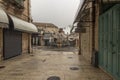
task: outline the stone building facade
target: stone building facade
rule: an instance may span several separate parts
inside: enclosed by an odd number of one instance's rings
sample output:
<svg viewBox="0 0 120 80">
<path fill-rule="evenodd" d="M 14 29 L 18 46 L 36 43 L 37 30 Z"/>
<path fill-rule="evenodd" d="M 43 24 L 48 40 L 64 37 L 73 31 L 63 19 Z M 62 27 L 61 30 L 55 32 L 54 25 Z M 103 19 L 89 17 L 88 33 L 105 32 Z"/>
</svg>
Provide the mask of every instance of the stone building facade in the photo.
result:
<svg viewBox="0 0 120 80">
<path fill-rule="evenodd" d="M 92 6 L 92 2 L 87 2 L 83 1 L 82 3 L 83 3 L 81 7 L 81 4 L 76 15 L 76 20 L 75 18 L 74 24 L 77 23 L 77 28 L 76 29 L 78 32 L 80 37 L 79 41 L 80 45 L 79 48 L 80 46 L 79 54 L 82 54 L 90 63 L 91 61 L 91 60 L 93 49 L 93 41 L 92 43 L 93 36 L 93 32 L 92 34 L 93 28 L 92 30 L 93 26 L 92 19 L 93 11 Z"/>
<path fill-rule="evenodd" d="M 37 22 L 33 22 L 37 27 L 39 30 L 43 30 L 44 32 L 57 33 L 59 30 L 57 26 L 51 23 L 43 23 Z"/>
<path fill-rule="evenodd" d="M 33 22 L 33 24 L 35 24 L 37 26 L 39 33 L 34 35 L 33 37 L 34 41 L 33 39 L 33 44 L 35 44 L 36 46 L 36 44 L 40 46 L 41 46 L 45 45 L 45 41 L 49 41 L 50 36 L 50 35 L 57 34 L 59 30 L 59 28 L 55 25 L 51 23 L 43 23 L 37 22 Z M 46 37 L 46 39 L 44 39 L 45 37 L 46 36 L 49 35 L 49 37 Z M 36 36 L 36 37 L 35 38 L 35 36 Z"/>
<path fill-rule="evenodd" d="M 0 20 L 1 18 L 0 23 L 0 58 L 1 60 L 6 59 L 19 55 L 23 53 L 26 53 L 31 52 L 31 35 L 32 33 L 36 33 L 37 31 L 37 30 L 36 26 L 30 23 L 31 22 L 30 5 L 30 0 L 0 0 Z M 3 19 L 4 21 L 1 20 Z M 5 17 L 2 17 L 3 16 Z"/>
</svg>

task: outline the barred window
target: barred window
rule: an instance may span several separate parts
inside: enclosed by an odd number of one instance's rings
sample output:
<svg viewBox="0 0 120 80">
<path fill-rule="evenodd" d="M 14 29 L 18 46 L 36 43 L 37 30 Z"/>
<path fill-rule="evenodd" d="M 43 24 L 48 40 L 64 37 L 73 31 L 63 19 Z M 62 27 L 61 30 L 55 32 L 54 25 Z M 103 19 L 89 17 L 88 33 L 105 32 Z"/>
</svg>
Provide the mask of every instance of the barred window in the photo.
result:
<svg viewBox="0 0 120 80">
<path fill-rule="evenodd" d="M 17 3 L 22 6 L 24 6 L 24 1 L 26 0 L 15 0 L 16 2 Z"/>
</svg>

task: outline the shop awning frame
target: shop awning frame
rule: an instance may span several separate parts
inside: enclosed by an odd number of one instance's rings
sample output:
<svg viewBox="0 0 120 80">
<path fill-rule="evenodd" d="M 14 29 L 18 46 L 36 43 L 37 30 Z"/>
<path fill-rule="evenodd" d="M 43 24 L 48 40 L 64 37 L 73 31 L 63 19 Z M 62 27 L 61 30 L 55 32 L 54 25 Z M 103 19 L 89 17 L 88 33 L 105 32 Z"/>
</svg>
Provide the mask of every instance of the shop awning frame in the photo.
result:
<svg viewBox="0 0 120 80">
<path fill-rule="evenodd" d="M 13 22 L 14 28 L 16 30 L 30 33 L 37 33 L 38 31 L 37 27 L 33 24 L 23 20 L 11 15 L 9 15 Z"/>
</svg>

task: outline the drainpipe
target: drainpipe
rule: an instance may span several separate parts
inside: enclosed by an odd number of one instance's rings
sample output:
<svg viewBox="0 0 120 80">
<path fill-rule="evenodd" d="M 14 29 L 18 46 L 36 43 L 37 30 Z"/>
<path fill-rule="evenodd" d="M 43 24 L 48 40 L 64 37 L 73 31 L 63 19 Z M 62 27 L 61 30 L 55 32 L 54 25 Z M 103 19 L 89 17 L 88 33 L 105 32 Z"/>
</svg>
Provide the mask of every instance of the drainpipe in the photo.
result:
<svg viewBox="0 0 120 80">
<path fill-rule="evenodd" d="M 28 53 L 32 53 L 33 52 L 32 48 L 33 48 L 31 43 L 32 33 L 29 33 L 28 36 Z M 30 4 L 30 0 L 26 1 L 28 2 L 27 6 L 28 4 L 27 8 L 28 6 L 27 10 L 28 8 L 28 22 L 32 22 L 31 21 L 30 15 L 31 17 L 30 10 L 30 6 L 31 8 Z"/>
<path fill-rule="evenodd" d="M 95 9 L 96 11 L 95 6 L 95 1 L 92 2 L 92 8 L 93 6 L 92 11 L 92 22 L 93 20 L 92 25 L 92 54 L 94 52 L 95 48 L 95 16 L 96 18 L 95 13 Z"/>
</svg>

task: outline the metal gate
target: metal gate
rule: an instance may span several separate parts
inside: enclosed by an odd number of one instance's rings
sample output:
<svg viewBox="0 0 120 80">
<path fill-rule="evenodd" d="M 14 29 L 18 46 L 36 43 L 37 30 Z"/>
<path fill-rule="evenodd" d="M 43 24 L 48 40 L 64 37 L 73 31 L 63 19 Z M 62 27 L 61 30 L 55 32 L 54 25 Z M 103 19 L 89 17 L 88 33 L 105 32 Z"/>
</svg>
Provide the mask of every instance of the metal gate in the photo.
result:
<svg viewBox="0 0 120 80">
<path fill-rule="evenodd" d="M 4 48 L 4 53 L 3 51 L 4 55 L 3 54 L 5 60 L 6 59 L 7 59 L 21 54 L 22 50 L 22 33 L 17 31 L 10 30 L 4 29 L 4 39 L 3 37 L 4 43 L 3 42 Z"/>
<path fill-rule="evenodd" d="M 120 4 L 118 4 L 116 5 L 109 10 L 107 11 L 99 17 L 99 66 L 100 66 L 105 70 L 112 74 L 115 78 L 116 77 L 117 80 L 120 80 Z"/>
</svg>

